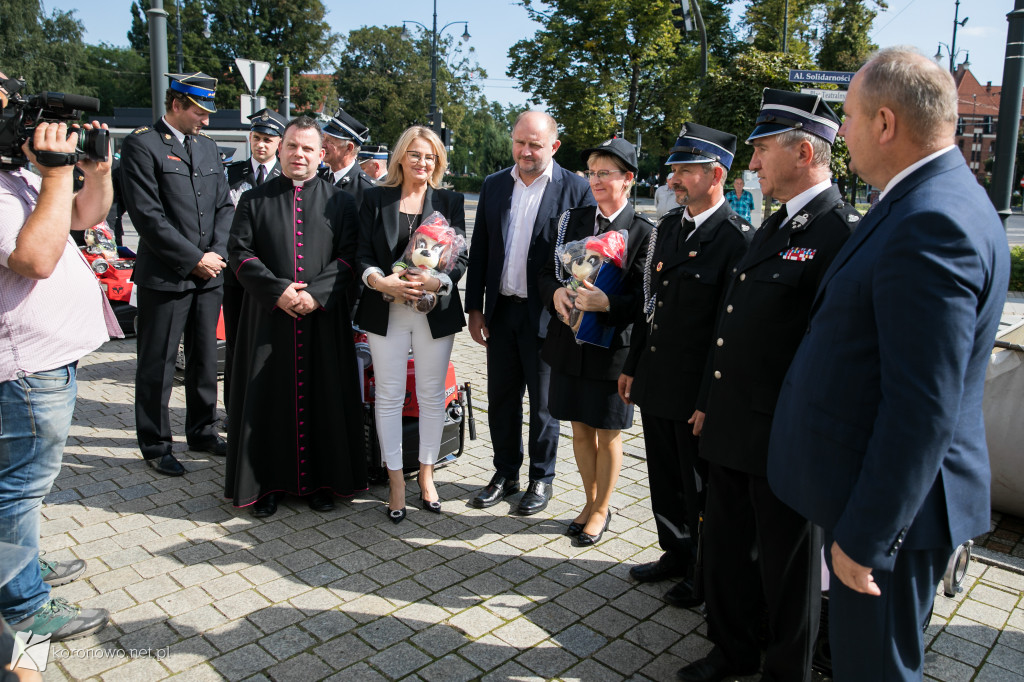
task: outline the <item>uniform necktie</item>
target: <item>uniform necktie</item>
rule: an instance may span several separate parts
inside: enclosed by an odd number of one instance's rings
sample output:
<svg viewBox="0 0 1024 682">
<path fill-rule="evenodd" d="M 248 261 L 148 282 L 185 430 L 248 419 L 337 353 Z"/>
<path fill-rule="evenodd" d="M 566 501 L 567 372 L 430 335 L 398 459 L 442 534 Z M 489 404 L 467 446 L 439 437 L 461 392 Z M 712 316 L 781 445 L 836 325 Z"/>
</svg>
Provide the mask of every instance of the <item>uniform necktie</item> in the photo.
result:
<svg viewBox="0 0 1024 682">
<path fill-rule="evenodd" d="M 771 215 L 761 228 L 767 230 L 766 238 L 772 238 L 779 229 L 782 223 L 788 215 L 787 209 L 784 203 L 777 212 Z"/>
<path fill-rule="evenodd" d="M 597 232 L 594 234 L 601 234 L 607 231 L 610 226 L 611 222 L 608 218 L 600 215 L 596 216 Z"/>
<path fill-rule="evenodd" d="M 256 185 L 258 186 L 262 185 L 265 180 L 266 174 L 266 168 L 261 164 L 259 167 L 258 173 L 256 179 Z"/>
<path fill-rule="evenodd" d="M 185 135 L 183 142 L 187 154 L 191 162 L 191 135 Z"/>
<path fill-rule="evenodd" d="M 696 227 L 695 221 L 690 217 L 686 217 L 684 216 L 681 222 L 681 228 L 677 236 L 677 251 L 683 251 L 685 248 L 685 244 L 690 234 Z"/>
</svg>

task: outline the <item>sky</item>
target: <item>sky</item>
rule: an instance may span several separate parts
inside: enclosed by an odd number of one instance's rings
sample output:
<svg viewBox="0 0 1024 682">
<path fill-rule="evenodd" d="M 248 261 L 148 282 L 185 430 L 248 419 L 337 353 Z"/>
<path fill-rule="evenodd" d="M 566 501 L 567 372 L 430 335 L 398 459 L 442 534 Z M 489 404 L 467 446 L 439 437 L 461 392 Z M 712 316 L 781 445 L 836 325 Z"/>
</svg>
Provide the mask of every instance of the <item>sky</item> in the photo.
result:
<svg viewBox="0 0 1024 682">
<path fill-rule="evenodd" d="M 514 0 L 372 0 L 368 1 L 324 0 L 328 11 L 327 19 L 335 33 L 343 34 L 365 25 L 400 25 L 403 20 L 413 20 L 431 26 L 433 2 L 437 2 L 438 28 L 450 22 L 468 21 L 471 37 L 466 46 L 473 48 L 472 56 L 487 73 L 487 78 L 479 82 L 488 100 L 521 105 L 527 103 L 528 95 L 520 92 L 516 82 L 506 75 L 509 48 L 520 39 L 531 37 L 540 26 L 530 21 L 525 10 Z M 1001 84 L 1007 27 L 1006 14 L 1013 9 L 1014 0 L 960 0 L 959 17 L 969 20 L 956 34 L 957 64 L 969 56 L 971 69 L 978 81 Z M 940 41 L 948 46 L 952 41 L 955 0 L 888 0 L 888 9 L 875 18 L 872 40 L 881 47 L 902 44 L 914 45 L 929 56 L 934 55 Z M 75 10 L 77 18 L 85 25 L 85 42 L 127 46 L 127 34 L 131 24 L 130 0 L 44 0 L 45 10 Z M 463 26 L 459 24 L 449 27 L 445 33 L 460 37 Z M 943 47 L 943 63 L 948 65 L 948 47 Z M 734 9 L 746 3 L 733 1 Z"/>
</svg>

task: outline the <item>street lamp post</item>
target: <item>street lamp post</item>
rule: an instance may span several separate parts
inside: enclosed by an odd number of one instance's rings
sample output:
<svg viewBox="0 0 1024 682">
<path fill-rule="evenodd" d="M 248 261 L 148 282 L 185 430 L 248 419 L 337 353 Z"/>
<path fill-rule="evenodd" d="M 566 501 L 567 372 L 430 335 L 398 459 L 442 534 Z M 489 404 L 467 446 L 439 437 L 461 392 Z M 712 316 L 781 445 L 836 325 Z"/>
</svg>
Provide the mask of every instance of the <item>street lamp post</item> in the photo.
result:
<svg viewBox="0 0 1024 682">
<path fill-rule="evenodd" d="M 459 24 L 464 24 L 464 32 L 461 37 L 464 43 L 471 37 L 468 31 L 468 22 L 464 20 L 453 21 L 446 24 L 438 31 L 437 24 L 437 0 L 433 0 L 433 26 L 431 30 L 431 99 L 429 113 L 432 128 L 439 136 L 442 130 L 441 117 L 438 113 L 437 100 L 437 77 L 438 43 L 439 37 L 448 27 Z M 412 20 L 403 20 L 403 37 L 410 38 L 406 24 L 411 23 L 418 25 L 425 31 L 429 28 L 420 22 Z"/>
</svg>

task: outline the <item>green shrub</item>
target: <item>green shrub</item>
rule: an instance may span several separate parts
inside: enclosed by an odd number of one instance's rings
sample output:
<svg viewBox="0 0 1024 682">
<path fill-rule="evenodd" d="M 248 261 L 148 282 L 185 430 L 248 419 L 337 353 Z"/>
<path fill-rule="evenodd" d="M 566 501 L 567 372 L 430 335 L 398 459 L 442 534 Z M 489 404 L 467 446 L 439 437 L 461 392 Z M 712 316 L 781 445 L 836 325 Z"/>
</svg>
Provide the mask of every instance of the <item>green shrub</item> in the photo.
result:
<svg viewBox="0 0 1024 682">
<path fill-rule="evenodd" d="M 479 193 L 481 189 L 484 178 L 479 176 L 449 176 L 445 178 L 446 183 L 450 183 L 453 190 L 458 192 L 467 193 Z"/>
<path fill-rule="evenodd" d="M 1011 269 L 1009 287 L 1009 291 L 1024 291 L 1024 246 L 1017 245 L 1011 248 Z"/>
</svg>

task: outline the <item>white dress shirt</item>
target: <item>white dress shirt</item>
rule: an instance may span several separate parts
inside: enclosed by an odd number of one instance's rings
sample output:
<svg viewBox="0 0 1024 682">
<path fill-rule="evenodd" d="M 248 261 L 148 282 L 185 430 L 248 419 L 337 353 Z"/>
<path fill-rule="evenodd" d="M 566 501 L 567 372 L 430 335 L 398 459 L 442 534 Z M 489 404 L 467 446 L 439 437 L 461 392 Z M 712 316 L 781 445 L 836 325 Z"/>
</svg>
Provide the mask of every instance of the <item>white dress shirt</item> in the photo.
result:
<svg viewBox="0 0 1024 682">
<path fill-rule="evenodd" d="M 518 171 L 518 166 L 514 166 L 511 172 L 514 183 L 509 216 L 509 224 L 506 239 L 506 255 L 500 282 L 500 294 L 510 296 L 526 297 L 528 292 L 526 266 L 534 226 L 544 192 L 553 175 L 553 164 L 549 164 L 546 170 L 528 186 L 523 182 Z"/>
<path fill-rule="evenodd" d="M 787 210 L 787 214 L 785 218 L 779 225 L 779 230 L 785 225 L 801 210 L 813 199 L 833 185 L 831 179 L 829 179 L 817 184 L 792 198 L 784 204 Z"/>
</svg>

